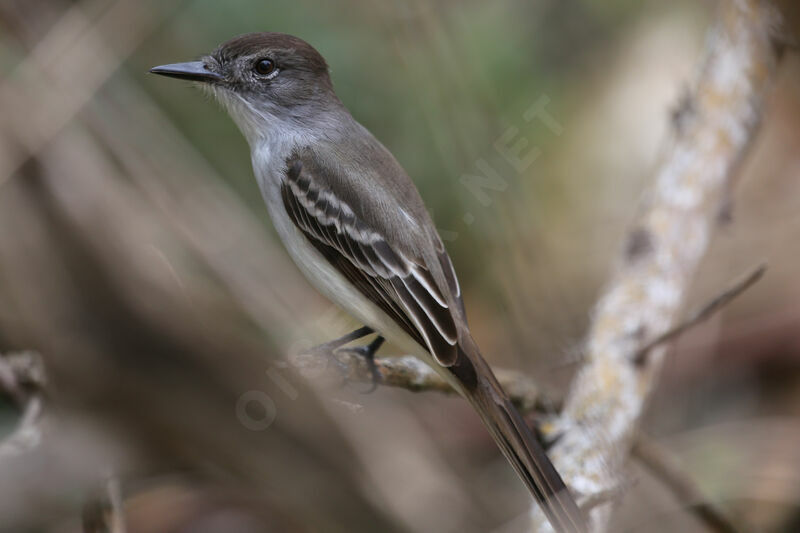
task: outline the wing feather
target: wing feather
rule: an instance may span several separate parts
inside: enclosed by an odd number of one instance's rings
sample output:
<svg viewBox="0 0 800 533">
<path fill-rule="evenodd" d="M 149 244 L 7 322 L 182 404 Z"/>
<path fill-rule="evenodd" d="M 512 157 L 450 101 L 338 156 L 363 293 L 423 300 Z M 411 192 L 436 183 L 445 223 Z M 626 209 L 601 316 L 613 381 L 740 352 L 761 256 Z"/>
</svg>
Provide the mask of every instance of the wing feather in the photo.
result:
<svg viewBox="0 0 800 533">
<path fill-rule="evenodd" d="M 356 215 L 352 207 L 342 200 L 304 168 L 301 160 L 295 159 L 289 162 L 286 178 L 281 187 L 283 202 L 290 219 L 333 266 L 360 291 L 383 310 L 414 339 L 429 351 L 444 366 L 451 366 L 458 356 L 457 347 L 458 334 L 454 317 L 445 297 L 427 268 L 390 245 L 386 238 Z M 451 274 L 446 272 L 448 290 L 452 290 Z"/>
</svg>

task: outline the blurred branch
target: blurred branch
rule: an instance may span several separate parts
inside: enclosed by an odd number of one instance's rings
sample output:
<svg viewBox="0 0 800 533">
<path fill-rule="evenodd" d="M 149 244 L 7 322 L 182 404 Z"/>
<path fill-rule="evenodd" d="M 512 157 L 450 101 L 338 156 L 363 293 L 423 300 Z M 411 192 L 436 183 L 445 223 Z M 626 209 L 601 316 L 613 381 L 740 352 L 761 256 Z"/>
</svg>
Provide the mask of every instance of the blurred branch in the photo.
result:
<svg viewBox="0 0 800 533">
<path fill-rule="evenodd" d="M 639 460 L 648 470 L 670 490 L 677 499 L 712 531 L 718 533 L 738 533 L 738 530 L 722 511 L 707 498 L 689 473 L 684 470 L 673 456 L 651 439 L 639 434 L 631 451 L 632 456 Z"/>
<path fill-rule="evenodd" d="M 648 338 L 657 338 L 672 329 L 698 264 L 705 253 L 731 181 L 757 129 L 765 96 L 778 60 L 771 36 L 779 17 L 767 2 L 756 0 L 731 0 L 721 3 L 718 19 L 708 38 L 705 59 L 679 116 L 674 117 L 674 137 L 668 146 L 628 238 L 621 262 L 597 304 L 586 345 L 586 362 L 576 376 L 556 427 L 562 434 L 550 453 L 557 467 L 575 493 L 581 497 L 605 492 L 618 484 L 619 471 L 627 459 L 635 437 L 637 424 L 650 392 L 655 387 L 666 349 L 663 345 L 653 346 L 645 362 L 636 365 L 636 356 Z M 591 530 L 605 531 L 613 505 L 603 504 L 590 511 Z M 541 511 L 533 508 L 533 531 L 549 530 Z"/>
<path fill-rule="evenodd" d="M 144 2 L 129 0 L 113 0 L 98 18 L 86 13 L 90 2 L 76 2 L 59 18 L 58 22 L 43 35 L 24 59 L 0 85 L 0 100 L 4 102 L 4 112 L 0 120 L 0 131 L 4 131 L 15 143 L 0 147 L 4 150 L 0 165 L 0 186 L 30 157 L 34 156 L 80 112 L 102 86 L 161 20 Z M 172 0 L 164 3 L 164 12 L 178 4 Z M 105 36 L 113 36 L 113 46 L 109 46 Z M 32 117 L 31 110 L 37 110 Z"/>
<path fill-rule="evenodd" d="M 34 352 L 18 352 L 4 355 L 0 355 L 0 394 L 7 395 L 21 412 L 20 420 L 14 432 L 6 438 L 0 442 L 0 457 L 18 453 L 36 446 L 41 441 L 41 432 L 38 424 L 42 409 L 41 391 L 45 381 L 43 367 L 40 356 Z"/>
<path fill-rule="evenodd" d="M 83 508 L 82 519 L 83 533 L 126 533 L 122 496 L 119 479 L 115 476 L 111 476 L 107 481 L 102 496 L 86 503 Z"/>
</svg>

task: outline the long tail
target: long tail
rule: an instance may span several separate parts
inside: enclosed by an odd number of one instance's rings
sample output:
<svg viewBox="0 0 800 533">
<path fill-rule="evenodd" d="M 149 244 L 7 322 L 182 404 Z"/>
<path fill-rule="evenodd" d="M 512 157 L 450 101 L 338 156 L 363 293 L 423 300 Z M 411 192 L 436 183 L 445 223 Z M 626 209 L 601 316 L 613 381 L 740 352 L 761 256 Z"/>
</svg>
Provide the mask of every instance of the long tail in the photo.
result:
<svg viewBox="0 0 800 533">
<path fill-rule="evenodd" d="M 461 392 L 477 412 L 501 451 L 538 502 L 556 531 L 562 533 L 584 533 L 587 529 L 585 517 L 568 490 L 564 482 L 545 452 L 505 393 L 488 365 L 475 347 L 468 353 L 460 346 L 458 362 L 448 369 L 461 385 Z"/>
</svg>

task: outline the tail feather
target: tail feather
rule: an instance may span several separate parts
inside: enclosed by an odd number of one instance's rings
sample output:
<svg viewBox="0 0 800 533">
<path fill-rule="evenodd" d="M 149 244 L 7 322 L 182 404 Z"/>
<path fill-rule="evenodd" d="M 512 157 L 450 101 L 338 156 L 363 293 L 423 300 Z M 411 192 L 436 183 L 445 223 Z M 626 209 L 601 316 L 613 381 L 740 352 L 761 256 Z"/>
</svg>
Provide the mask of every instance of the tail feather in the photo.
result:
<svg viewBox="0 0 800 533">
<path fill-rule="evenodd" d="M 460 348 L 457 364 L 448 368 L 459 382 L 462 393 L 477 412 L 501 451 L 538 502 L 556 531 L 560 532 L 579 533 L 586 531 L 587 527 L 584 515 L 572 497 L 564 482 L 545 452 L 505 393 L 486 362 L 475 349 L 472 357 Z"/>
</svg>

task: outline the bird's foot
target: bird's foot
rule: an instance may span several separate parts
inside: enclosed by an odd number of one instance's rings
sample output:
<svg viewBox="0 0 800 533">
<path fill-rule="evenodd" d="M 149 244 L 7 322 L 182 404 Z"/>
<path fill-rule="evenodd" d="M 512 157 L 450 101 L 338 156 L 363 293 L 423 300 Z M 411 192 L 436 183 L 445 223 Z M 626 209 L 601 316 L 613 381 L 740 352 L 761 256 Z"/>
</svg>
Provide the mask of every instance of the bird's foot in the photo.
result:
<svg viewBox="0 0 800 533">
<path fill-rule="evenodd" d="M 365 326 L 334 340 L 318 345 L 303 351 L 295 356 L 294 363 L 308 377 L 317 377 L 338 375 L 343 378 L 341 385 L 346 385 L 348 372 L 345 364 L 337 358 L 337 351 L 350 342 L 364 337 L 373 333 L 372 329 Z"/>
<path fill-rule="evenodd" d="M 381 374 L 377 367 L 375 360 L 375 354 L 384 342 L 384 338 L 379 336 L 370 343 L 366 345 L 350 348 L 344 348 L 342 351 L 350 352 L 364 358 L 367 364 L 372 379 L 370 388 L 363 393 L 367 394 L 373 392 L 377 387 L 381 380 Z"/>
<path fill-rule="evenodd" d="M 383 337 L 379 336 L 367 345 L 349 348 L 343 347 L 348 343 L 373 333 L 371 328 L 365 326 L 332 341 L 313 347 L 304 353 L 319 364 L 323 361 L 327 361 L 329 365 L 322 365 L 328 368 L 332 365 L 339 371 L 343 378 L 342 386 L 347 383 L 352 370 L 348 370 L 348 365 L 336 354 L 342 352 L 349 352 L 365 359 L 371 376 L 371 388 L 363 393 L 373 392 L 381 380 L 381 375 L 375 362 L 375 354 L 384 342 Z"/>
</svg>

